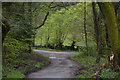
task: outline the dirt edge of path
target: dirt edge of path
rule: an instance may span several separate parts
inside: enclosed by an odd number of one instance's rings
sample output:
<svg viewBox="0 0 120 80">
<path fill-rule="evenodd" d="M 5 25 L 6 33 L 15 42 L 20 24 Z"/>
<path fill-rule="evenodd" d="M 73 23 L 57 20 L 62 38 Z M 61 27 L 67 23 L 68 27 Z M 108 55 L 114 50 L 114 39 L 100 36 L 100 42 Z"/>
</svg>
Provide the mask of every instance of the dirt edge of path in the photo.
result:
<svg viewBox="0 0 120 80">
<path fill-rule="evenodd" d="M 84 66 L 79 63 L 79 62 L 74 59 L 70 57 L 68 57 L 69 59 L 73 61 L 77 64 L 79 65 L 78 71 L 77 69 L 74 74 L 75 76 L 76 77 L 82 74 L 81 71 L 82 70 L 84 69 Z"/>
<path fill-rule="evenodd" d="M 49 66 L 51 63 L 50 59 L 47 63 L 49 64 L 45 64 L 45 65 L 38 68 L 37 68 L 33 66 L 27 68 L 29 69 L 25 72 L 24 73 L 25 77 L 26 76 L 31 73 L 35 72 L 44 68 L 45 67 Z M 43 60 L 47 60 L 45 59 L 49 57 L 46 57 L 39 54 L 36 52 L 34 52 L 38 54 L 38 58 L 39 56 L 41 59 L 41 56 Z M 26 78 L 26 77 L 22 79 L 23 80 L 27 79 Z M 40 60 L 36 61 L 39 62 L 39 61 Z M 35 55 L 36 55 L 36 54 L 35 53 Z"/>
</svg>

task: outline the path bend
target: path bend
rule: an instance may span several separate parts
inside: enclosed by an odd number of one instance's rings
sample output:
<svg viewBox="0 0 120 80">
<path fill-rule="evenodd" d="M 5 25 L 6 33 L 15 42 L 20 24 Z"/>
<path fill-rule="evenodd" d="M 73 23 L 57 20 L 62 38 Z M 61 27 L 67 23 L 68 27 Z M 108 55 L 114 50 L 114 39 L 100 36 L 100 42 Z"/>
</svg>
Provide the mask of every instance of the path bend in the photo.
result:
<svg viewBox="0 0 120 80">
<path fill-rule="evenodd" d="M 51 60 L 51 64 L 46 67 L 45 67 L 40 70 L 39 70 L 36 72 L 31 73 L 27 75 L 27 78 L 74 78 L 75 76 L 75 72 L 81 68 L 81 65 L 74 61 L 69 58 L 70 56 L 79 54 L 80 53 L 70 52 L 62 52 L 52 51 L 42 50 L 32 49 L 39 54 L 50 58 Z"/>
</svg>

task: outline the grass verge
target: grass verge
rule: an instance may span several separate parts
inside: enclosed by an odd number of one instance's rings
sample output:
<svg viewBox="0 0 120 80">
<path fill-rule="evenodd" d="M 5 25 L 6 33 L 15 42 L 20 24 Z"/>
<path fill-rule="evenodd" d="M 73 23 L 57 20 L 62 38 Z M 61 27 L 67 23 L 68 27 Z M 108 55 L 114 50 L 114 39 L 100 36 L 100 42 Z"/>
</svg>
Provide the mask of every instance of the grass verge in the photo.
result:
<svg viewBox="0 0 120 80">
<path fill-rule="evenodd" d="M 43 50 L 55 51 L 62 52 L 80 52 L 76 50 L 77 51 L 69 50 L 65 50 L 55 49 L 45 48 L 33 47 L 34 49 Z"/>
</svg>

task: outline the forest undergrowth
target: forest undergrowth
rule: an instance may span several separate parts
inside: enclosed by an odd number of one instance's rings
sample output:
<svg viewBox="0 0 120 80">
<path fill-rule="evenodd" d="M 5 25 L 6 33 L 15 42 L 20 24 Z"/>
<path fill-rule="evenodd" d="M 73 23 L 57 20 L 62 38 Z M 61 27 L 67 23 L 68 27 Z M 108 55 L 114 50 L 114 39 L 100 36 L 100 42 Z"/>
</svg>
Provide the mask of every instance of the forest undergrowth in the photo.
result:
<svg viewBox="0 0 120 80">
<path fill-rule="evenodd" d="M 71 59 L 72 59 L 80 63 L 84 68 L 76 73 L 78 73 L 78 75 L 76 77 L 77 79 L 82 78 L 92 78 L 95 74 L 96 72 L 100 70 L 100 67 L 102 67 L 104 63 L 109 63 L 108 60 L 108 56 L 106 54 L 102 54 L 104 55 L 102 56 L 99 63 L 96 63 L 96 56 L 97 56 L 95 52 L 96 52 L 94 48 L 90 49 L 89 48 L 89 52 L 90 52 L 88 56 L 84 54 L 86 53 L 82 51 L 80 51 L 80 54 L 72 56 L 71 55 Z M 106 66 L 102 68 L 100 75 L 97 75 L 100 77 L 104 79 L 104 78 L 109 79 L 113 78 L 117 78 L 119 74 L 119 72 L 116 72 L 112 70 L 109 66 L 110 65 L 106 65 Z"/>
<path fill-rule="evenodd" d="M 15 78 L 18 80 L 20 80 L 26 77 L 27 74 L 35 71 L 42 68 L 43 67 L 49 64 L 50 60 L 48 59 L 50 58 L 44 57 L 33 51 L 32 50 L 30 54 L 28 51 L 29 50 L 28 48 L 28 44 L 22 42 L 12 38 L 9 38 L 9 42 L 7 38 L 6 37 L 5 43 L 3 43 L 3 57 L 2 72 L 2 80 L 6 80 L 10 79 Z"/>
<path fill-rule="evenodd" d="M 49 64 L 50 62 L 49 58 L 45 57 L 42 56 L 34 52 L 32 52 L 32 54 L 26 57 L 27 58 L 23 60 L 21 59 L 20 58 L 18 62 L 21 63 L 19 65 L 13 64 L 8 64 L 4 65 L 4 63 L 2 67 L 3 76 L 2 80 L 8 80 L 6 79 L 17 78 L 15 79 L 20 80 L 26 77 L 26 75 L 32 72 L 36 71 Z"/>
</svg>

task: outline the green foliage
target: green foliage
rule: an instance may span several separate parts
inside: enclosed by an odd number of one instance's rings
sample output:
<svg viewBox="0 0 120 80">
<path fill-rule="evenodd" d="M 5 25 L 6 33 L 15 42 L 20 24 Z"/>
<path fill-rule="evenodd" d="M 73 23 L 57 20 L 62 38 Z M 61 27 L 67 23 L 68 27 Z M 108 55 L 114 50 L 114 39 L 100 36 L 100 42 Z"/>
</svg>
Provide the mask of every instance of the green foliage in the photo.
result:
<svg viewBox="0 0 120 80">
<path fill-rule="evenodd" d="M 71 57 L 71 58 L 77 60 L 80 64 L 84 65 L 84 67 L 96 66 L 95 61 L 96 58 L 92 57 L 94 56 L 86 56 L 82 53 L 79 54 Z"/>
<path fill-rule="evenodd" d="M 31 22 L 29 22 L 29 19 L 27 14 L 22 14 L 21 13 L 20 18 L 23 18 L 19 20 L 22 20 L 18 22 L 17 26 L 13 27 L 10 32 L 9 34 L 14 38 L 19 39 L 32 38 L 34 37 L 35 33 L 35 32 L 32 26 L 31 27 Z"/>
<path fill-rule="evenodd" d="M 35 65 L 36 68 L 40 68 L 40 67 L 44 66 L 44 64 L 39 62 L 36 64 Z"/>
<path fill-rule="evenodd" d="M 2 64 L 2 71 L 3 77 L 4 79 L 2 80 L 6 79 L 4 80 L 10 79 L 11 79 L 15 78 L 19 80 L 20 79 L 21 80 L 22 78 L 26 78 L 25 77 L 24 73 L 29 72 L 31 72 L 44 66 L 49 64 L 50 60 L 49 58 L 45 57 L 44 57 L 40 55 L 35 52 L 34 51 L 31 55 L 27 56 L 24 60 L 20 58 L 18 58 L 20 59 L 16 61 L 20 64 L 19 65 L 11 64 L 10 62 L 10 65 L 5 65 L 5 62 L 3 66 Z"/>
<path fill-rule="evenodd" d="M 95 71 L 99 70 L 97 68 L 97 66 L 99 66 L 106 62 L 107 63 L 108 62 L 107 57 L 104 56 L 104 59 L 102 56 L 100 63 L 98 64 L 94 61 L 96 61 L 96 56 L 91 55 L 93 56 L 90 55 L 86 56 L 85 57 L 84 53 L 80 52 L 80 54 L 73 56 L 71 56 L 71 58 L 77 61 L 81 64 L 82 64 L 85 69 L 84 69 L 79 72 L 83 73 L 75 78 L 79 78 L 77 79 L 82 78 L 92 78 L 93 75 L 95 75 Z M 115 72 L 110 69 L 103 69 L 101 75 L 102 78 L 114 78 L 118 77 L 118 74 L 120 73 L 116 72 Z"/>
<path fill-rule="evenodd" d="M 3 76 L 8 76 L 6 75 L 10 72 L 11 68 L 10 66 L 9 69 L 6 65 L 2 65 L 2 72 Z"/>
<path fill-rule="evenodd" d="M 82 79 L 84 80 L 85 77 L 85 79 L 86 80 L 86 78 L 90 78 L 95 74 L 88 73 L 90 74 L 85 75 L 81 75 L 76 77 L 77 78 L 78 78 L 78 79 L 76 79 L 74 80 L 79 80 L 79 79 L 80 78 L 84 78 Z M 92 79 L 91 78 L 91 80 L 92 80 Z"/>
<path fill-rule="evenodd" d="M 22 74 L 28 70 L 28 69 L 31 70 L 31 67 L 35 68 L 34 64 L 38 63 L 36 59 L 33 60 L 31 57 L 31 55 L 35 55 L 32 51 L 30 55 L 30 50 L 32 46 L 32 44 L 31 44 L 33 41 L 36 33 L 34 28 L 33 26 L 37 27 L 35 26 L 41 23 L 39 22 L 42 22 L 42 17 L 44 18 L 43 14 L 47 13 L 46 12 L 46 10 L 42 10 L 42 9 L 39 10 L 37 9 L 34 14 L 30 11 L 33 11 L 33 7 L 36 8 L 36 5 L 32 6 L 32 8 L 31 9 L 29 4 L 28 6 L 29 3 L 25 3 L 22 2 L 18 3 L 3 3 L 3 18 L 5 17 L 10 24 L 10 29 L 8 33 L 7 32 L 6 37 L 3 43 L 2 48 L 2 54 L 3 68 L 2 73 L 3 71 L 3 76 L 7 78 L 15 78 L 15 79 L 19 78 L 23 78 L 26 76 Z M 48 9 L 49 8 L 45 5 L 49 5 L 49 3 L 41 3 L 41 6 L 40 4 L 39 8 L 44 7 L 44 9 Z M 47 61 L 46 59 L 43 63 L 39 64 L 37 64 L 37 67 L 42 65 L 43 64 L 47 64 L 48 59 Z M 38 16 L 37 17 L 39 21 L 38 22 L 36 18 L 33 18 L 37 15 L 41 13 L 39 12 L 42 11 L 42 14 Z M 37 2 L 37 8 L 38 6 L 39 2 L 38 4 Z M 34 2 L 33 4 L 35 4 Z M 31 16 L 35 16 L 33 17 Z M 30 69 L 29 67 L 30 65 Z M 36 23 L 37 22 L 39 23 Z"/>
<path fill-rule="evenodd" d="M 72 42 L 75 41 L 75 47 L 80 46 L 79 50 L 80 54 L 70 57 L 81 63 L 85 68 L 89 68 L 86 70 L 82 70 L 81 72 L 85 74 L 83 75 L 78 76 L 78 78 L 92 78 L 90 77 L 94 75 L 94 67 L 99 65 L 95 63 L 96 57 L 96 49 L 94 43 L 95 43 L 94 38 L 93 18 L 91 3 L 85 3 L 87 4 L 86 9 L 87 7 L 86 22 L 88 41 L 88 46 L 89 44 L 88 51 L 88 56 L 85 56 L 86 52 L 85 44 L 85 40 L 84 35 L 85 37 L 83 26 L 83 21 L 84 17 L 83 16 L 84 12 L 83 10 L 84 6 L 83 3 L 79 3 L 73 6 L 66 7 L 68 10 L 61 8 L 59 10 L 49 9 L 48 5 L 53 6 L 55 5 L 48 3 L 38 3 L 31 3 L 37 5 L 32 5 L 31 11 L 29 10 L 30 6 L 28 6 L 28 3 L 18 3 L 12 3 L 12 5 L 11 6 L 7 5 L 7 7 L 6 8 L 4 4 L 8 4 L 3 2 L 3 16 L 7 18 L 10 24 L 14 25 L 15 26 L 11 26 L 11 29 L 7 35 L 3 43 L 3 65 L 7 65 L 2 69 L 3 73 L 7 73 L 8 72 L 7 78 L 13 78 L 11 77 L 17 78 L 19 77 L 22 78 L 26 77 L 19 71 L 9 68 L 7 68 L 7 66 L 11 66 L 18 67 L 24 63 L 25 65 L 25 62 L 31 63 L 32 62 L 34 63 L 34 61 L 28 60 L 25 59 L 30 55 L 28 46 L 31 47 L 31 43 L 34 39 L 36 33 L 36 41 L 35 41 L 37 45 L 45 45 L 45 46 L 50 44 L 54 47 L 54 44 L 60 45 L 61 42 L 63 46 L 67 45 L 71 46 Z M 108 27 L 113 25 L 113 27 L 117 25 L 112 23 L 116 20 L 115 19 L 114 15 L 109 16 L 106 12 L 110 12 L 112 15 L 113 8 L 109 8 L 112 6 L 105 6 L 107 5 L 104 3 L 100 3 L 104 5 L 103 11 L 104 11 L 106 16 L 106 20 L 109 26 L 106 27 Z M 103 69 L 101 77 L 106 78 L 114 78 L 119 74 L 116 72 L 114 72 L 109 69 Z M 51 14 L 47 19 L 43 27 L 37 30 L 37 34 L 33 27 L 35 27 L 39 26 L 43 21 L 43 19 L 45 15 L 48 10 Z M 112 45 L 117 45 L 114 49 L 118 51 L 118 54 L 120 51 L 116 49 L 118 49 L 118 38 L 119 37 L 114 36 L 109 37 L 111 38 L 110 40 L 116 42 L 114 43 L 117 43 Z M 106 44 L 105 38 L 106 34 L 104 30 L 105 30 L 105 25 L 101 22 L 103 26 L 102 30 L 103 44 Z M 33 65 L 35 66 L 33 67 L 39 68 L 45 64 L 48 64 L 48 62 L 44 61 L 43 62 L 39 62 Z M 106 58 L 102 58 L 100 64 L 100 66 L 103 62 L 107 62 L 106 53 L 110 54 L 105 49 L 104 53 L 106 54 L 102 55 Z M 116 36 L 118 32 L 118 30 L 114 28 L 114 32 L 111 26 L 109 33 L 113 35 L 116 31 Z M 97 13 L 99 12 L 98 5 L 96 6 L 97 10 L 98 8 Z M 31 12 L 34 8 L 35 10 L 36 11 L 32 12 Z M 45 60 L 49 61 L 49 58 Z M 112 3 L 108 3 L 106 4 L 111 4 Z M 56 3 L 54 4 L 58 4 L 60 3 Z M 62 50 L 58 50 L 56 51 L 60 51 Z M 116 40 L 117 42 L 114 41 Z M 53 49 L 48 49 L 51 50 Z"/>
<path fill-rule="evenodd" d="M 103 69 L 100 77 L 104 79 L 105 78 L 109 79 L 108 78 L 110 79 L 113 78 L 117 78 L 119 74 L 118 72 L 114 72 L 110 69 L 104 69 L 104 71 Z M 95 73 L 93 73 L 89 72 L 91 71 L 85 70 L 84 71 L 82 70 L 80 71 L 84 74 L 76 77 L 77 78 L 93 78 L 91 77 L 95 75 Z M 77 79 L 76 78 L 76 80 L 77 80 Z"/>
<path fill-rule="evenodd" d="M 29 50 L 28 45 L 28 44 L 22 42 L 12 38 L 8 37 L 7 37 L 4 42 L 3 45 L 3 59 L 6 60 L 5 63 L 6 61 L 13 64 L 17 64 L 19 62 L 15 59 L 20 58 L 26 58 L 24 57 L 29 55 L 28 52 L 28 48 Z"/>
<path fill-rule="evenodd" d="M 58 10 L 53 14 L 50 15 L 47 20 L 43 27 L 37 30 L 36 38 L 35 41 L 35 45 L 40 45 L 45 46 L 43 45 L 53 44 L 51 45 L 58 44 L 58 46 L 61 42 L 64 46 L 68 45 L 71 46 L 72 42 L 73 41 L 77 42 L 75 44 L 76 46 L 80 46 L 81 44 L 85 45 L 84 40 L 85 40 L 84 37 L 83 20 L 83 9 L 84 5 L 81 3 L 79 3 L 73 6 L 68 7 L 68 10 L 67 10 L 63 8 L 59 10 Z M 89 42 L 90 40 L 94 40 L 94 35 L 90 32 L 94 32 L 93 29 L 94 31 L 93 25 L 93 21 L 91 17 L 92 15 L 92 10 L 91 3 L 87 3 L 87 23 L 88 29 L 87 31 L 89 36 L 88 38 Z"/>
<path fill-rule="evenodd" d="M 118 72 L 114 72 L 110 69 L 104 69 L 101 74 L 101 77 L 104 78 L 117 78 L 119 74 Z"/>
<path fill-rule="evenodd" d="M 95 47 L 92 46 L 88 46 L 88 55 L 91 56 L 96 56 L 97 52 Z M 86 51 L 87 53 L 86 48 L 87 47 L 81 46 L 79 48 L 80 53 L 81 51 L 83 55 L 84 53 L 86 56 Z"/>
<path fill-rule="evenodd" d="M 16 70 L 12 70 L 8 76 L 6 77 L 9 78 L 25 78 L 25 75 L 20 72 Z"/>
<path fill-rule="evenodd" d="M 18 70 L 14 70 L 13 67 L 8 67 L 4 65 L 2 67 L 3 79 L 4 80 L 15 78 L 18 80 L 22 80 L 20 79 L 25 78 L 25 76 L 22 72 Z"/>
<path fill-rule="evenodd" d="M 80 77 L 81 78 L 86 78 L 86 76 L 82 75 L 78 76 L 75 78 L 79 78 L 77 79 L 74 80 L 79 80 Z"/>
</svg>

